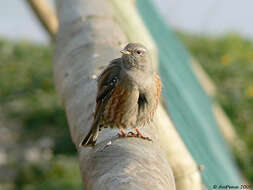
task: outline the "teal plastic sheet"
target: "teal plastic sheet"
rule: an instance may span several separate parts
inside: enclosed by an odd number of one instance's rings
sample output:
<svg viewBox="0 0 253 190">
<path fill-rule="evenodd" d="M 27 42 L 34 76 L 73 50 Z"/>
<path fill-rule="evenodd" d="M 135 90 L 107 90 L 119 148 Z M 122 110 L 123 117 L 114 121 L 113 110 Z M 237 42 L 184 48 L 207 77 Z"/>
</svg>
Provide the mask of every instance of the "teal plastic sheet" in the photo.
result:
<svg viewBox="0 0 253 190">
<path fill-rule="evenodd" d="M 241 183 L 240 174 L 230 151 L 220 132 L 216 121 L 212 111 L 212 102 L 211 98 L 207 96 L 193 72 L 190 65 L 191 57 L 189 53 L 181 42 L 177 38 L 168 25 L 164 21 L 151 0 L 137 0 L 137 6 L 140 14 L 145 24 L 153 38 L 159 50 L 159 69 L 163 85 L 162 91 L 165 99 L 167 108 L 172 120 L 188 149 L 198 165 L 202 164 L 205 166 L 205 170 L 201 172 L 203 180 L 208 189 L 213 189 L 213 185 L 240 185 Z"/>
</svg>

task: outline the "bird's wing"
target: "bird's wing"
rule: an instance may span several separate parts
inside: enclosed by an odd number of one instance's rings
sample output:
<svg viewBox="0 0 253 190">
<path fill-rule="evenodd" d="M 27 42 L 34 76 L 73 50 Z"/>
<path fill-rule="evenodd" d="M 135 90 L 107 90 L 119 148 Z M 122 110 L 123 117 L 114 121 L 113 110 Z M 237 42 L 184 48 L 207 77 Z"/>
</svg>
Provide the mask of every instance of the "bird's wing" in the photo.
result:
<svg viewBox="0 0 253 190">
<path fill-rule="evenodd" d="M 116 60 L 112 60 L 110 64 L 107 67 L 100 75 L 98 78 L 97 83 L 97 88 L 96 107 L 95 111 L 94 118 L 96 122 L 99 122 L 101 114 L 105 108 L 105 106 L 112 93 L 114 89 L 118 83 L 120 76 L 120 69 L 121 71 L 120 61 L 122 60 L 118 59 L 114 59 Z"/>
<path fill-rule="evenodd" d="M 110 65 L 102 72 L 98 79 L 98 85 L 97 102 L 95 114 L 95 119 L 98 123 L 102 122 L 108 125 L 112 124 L 117 126 L 126 127 L 135 123 L 136 121 L 136 112 L 137 104 L 139 93 L 137 88 L 134 88 L 133 84 L 129 82 L 127 76 L 126 76 L 121 79 L 121 65 L 120 58 L 112 61 Z"/>
<path fill-rule="evenodd" d="M 102 72 L 98 78 L 98 89 L 96 101 L 98 103 L 106 98 L 112 91 L 115 87 L 119 80 L 121 67 L 120 64 L 120 58 L 118 59 L 112 60 L 111 62 L 106 69 Z"/>
</svg>

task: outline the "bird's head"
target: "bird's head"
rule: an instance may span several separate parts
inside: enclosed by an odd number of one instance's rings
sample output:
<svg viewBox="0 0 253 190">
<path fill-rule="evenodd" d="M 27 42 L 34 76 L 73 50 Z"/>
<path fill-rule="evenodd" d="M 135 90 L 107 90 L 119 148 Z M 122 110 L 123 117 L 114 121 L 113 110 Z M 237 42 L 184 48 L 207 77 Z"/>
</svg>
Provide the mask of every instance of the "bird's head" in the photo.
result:
<svg viewBox="0 0 253 190">
<path fill-rule="evenodd" d="M 120 51 L 122 53 L 123 67 L 126 69 L 132 70 L 136 69 L 142 71 L 148 71 L 152 72 L 152 66 L 150 53 L 146 47 L 139 43 L 128 43 L 130 44 L 126 45 L 124 49 Z"/>
</svg>

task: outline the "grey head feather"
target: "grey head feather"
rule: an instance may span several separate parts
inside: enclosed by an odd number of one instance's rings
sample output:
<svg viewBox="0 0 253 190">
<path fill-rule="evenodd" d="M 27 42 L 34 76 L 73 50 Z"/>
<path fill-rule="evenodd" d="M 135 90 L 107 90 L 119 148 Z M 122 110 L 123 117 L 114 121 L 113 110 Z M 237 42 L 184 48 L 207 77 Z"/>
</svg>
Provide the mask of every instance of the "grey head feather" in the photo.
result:
<svg viewBox="0 0 253 190">
<path fill-rule="evenodd" d="M 121 51 L 122 53 L 122 60 L 123 68 L 127 70 L 133 70 L 147 73 L 149 74 L 153 72 L 152 69 L 152 61 L 150 53 L 146 47 L 139 43 L 130 43 L 125 46 L 125 48 Z"/>
</svg>

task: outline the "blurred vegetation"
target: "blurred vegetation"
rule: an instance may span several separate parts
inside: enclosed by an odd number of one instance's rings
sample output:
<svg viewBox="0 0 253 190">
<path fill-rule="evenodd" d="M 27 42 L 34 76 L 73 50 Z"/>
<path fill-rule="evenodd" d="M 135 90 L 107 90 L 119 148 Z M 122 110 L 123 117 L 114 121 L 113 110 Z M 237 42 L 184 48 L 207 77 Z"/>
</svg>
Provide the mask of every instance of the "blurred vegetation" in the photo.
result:
<svg viewBox="0 0 253 190">
<path fill-rule="evenodd" d="M 52 49 L 46 46 L 38 45 L 25 42 L 13 42 L 4 40 L 0 40 L 0 189 L 7 190 L 17 189 L 20 190 L 60 190 L 82 189 L 78 163 L 75 149 L 71 141 L 64 111 L 60 104 L 53 85 L 52 68 Z M 249 159 L 242 159 L 236 154 L 237 160 L 245 175 L 253 183 L 253 127 L 253 42 L 239 37 L 236 35 L 228 35 L 223 37 L 217 38 L 180 34 L 181 39 L 185 42 L 189 49 L 214 81 L 218 87 L 217 99 L 231 119 L 239 135 L 247 144 L 250 150 L 248 153 Z"/>
<path fill-rule="evenodd" d="M 190 51 L 213 80 L 217 88 L 217 93 L 216 98 L 233 123 L 240 138 L 245 142 L 248 147 L 248 151 L 243 158 L 237 151 L 235 153 L 237 161 L 243 172 L 250 182 L 253 183 L 253 41 L 242 38 L 235 34 L 230 34 L 221 37 L 199 36 L 179 33 L 179 35 Z"/>
<path fill-rule="evenodd" d="M 75 148 L 71 141 L 64 111 L 60 104 L 53 85 L 52 68 L 52 49 L 46 46 L 32 44 L 25 42 L 13 42 L 0 40 L 0 189 L 8 190 L 10 189 L 31 190 L 82 189 L 78 163 Z"/>
</svg>

